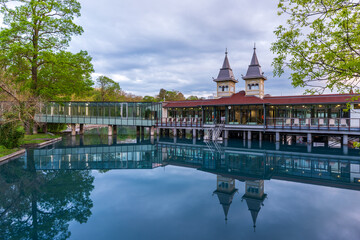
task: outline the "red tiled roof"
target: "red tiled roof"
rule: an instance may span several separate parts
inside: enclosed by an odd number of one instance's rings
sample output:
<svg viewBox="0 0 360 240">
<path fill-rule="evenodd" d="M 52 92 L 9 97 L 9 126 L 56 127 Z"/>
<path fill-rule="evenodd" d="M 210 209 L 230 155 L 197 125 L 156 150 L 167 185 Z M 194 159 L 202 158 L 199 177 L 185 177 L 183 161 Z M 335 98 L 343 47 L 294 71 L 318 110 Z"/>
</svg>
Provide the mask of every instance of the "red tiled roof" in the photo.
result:
<svg viewBox="0 0 360 240">
<path fill-rule="evenodd" d="M 354 94 L 337 94 L 315 95 L 306 95 L 284 96 L 269 96 L 262 99 L 255 96 L 246 96 L 244 90 L 239 92 L 229 97 L 224 97 L 217 99 L 196 100 L 182 101 L 174 101 L 165 103 L 164 107 L 168 108 L 173 107 L 196 107 L 205 106 L 228 105 L 247 105 L 260 104 L 281 105 L 290 104 L 288 105 L 299 104 L 321 104 L 342 103 L 346 103 L 350 101 Z M 360 98 L 359 100 L 355 102 L 360 102 Z"/>
<path fill-rule="evenodd" d="M 354 95 L 355 94 L 326 94 L 322 95 L 307 95 L 285 96 L 274 96 L 266 97 L 263 99 L 273 105 L 294 104 L 322 104 L 341 103 L 345 103 L 349 102 Z"/>
</svg>

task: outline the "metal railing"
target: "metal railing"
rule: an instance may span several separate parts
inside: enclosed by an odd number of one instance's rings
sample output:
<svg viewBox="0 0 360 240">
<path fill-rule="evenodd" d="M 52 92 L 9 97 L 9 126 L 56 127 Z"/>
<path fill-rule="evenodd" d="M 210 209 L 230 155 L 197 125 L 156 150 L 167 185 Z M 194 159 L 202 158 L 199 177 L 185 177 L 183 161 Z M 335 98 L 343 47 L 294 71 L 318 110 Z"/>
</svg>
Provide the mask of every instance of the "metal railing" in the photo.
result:
<svg viewBox="0 0 360 240">
<path fill-rule="evenodd" d="M 156 119 L 156 126 L 159 127 L 202 127 L 202 118 L 191 118 L 193 117 L 187 118 L 173 118 L 169 117 L 171 118 L 166 118 Z"/>
<path fill-rule="evenodd" d="M 332 130 L 343 131 L 360 130 L 360 118 L 267 118 L 265 126 L 268 129 L 274 128 L 279 129 L 283 129 L 312 130 Z"/>
</svg>

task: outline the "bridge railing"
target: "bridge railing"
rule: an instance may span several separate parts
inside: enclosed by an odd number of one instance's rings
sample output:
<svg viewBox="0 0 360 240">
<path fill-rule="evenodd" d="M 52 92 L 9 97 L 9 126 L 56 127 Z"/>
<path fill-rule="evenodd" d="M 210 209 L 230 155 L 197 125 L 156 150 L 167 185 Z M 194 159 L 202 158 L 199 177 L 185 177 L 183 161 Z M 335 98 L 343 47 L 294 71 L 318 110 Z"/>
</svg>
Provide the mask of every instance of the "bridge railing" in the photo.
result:
<svg viewBox="0 0 360 240">
<path fill-rule="evenodd" d="M 156 124 L 157 127 L 202 127 L 202 118 L 194 118 L 190 117 L 186 118 L 174 118 L 170 117 L 168 118 L 163 118 L 157 119 Z"/>
<path fill-rule="evenodd" d="M 266 118 L 266 128 L 269 129 L 273 128 L 276 129 L 313 130 L 321 130 L 344 131 L 360 131 L 360 118 Z"/>
</svg>

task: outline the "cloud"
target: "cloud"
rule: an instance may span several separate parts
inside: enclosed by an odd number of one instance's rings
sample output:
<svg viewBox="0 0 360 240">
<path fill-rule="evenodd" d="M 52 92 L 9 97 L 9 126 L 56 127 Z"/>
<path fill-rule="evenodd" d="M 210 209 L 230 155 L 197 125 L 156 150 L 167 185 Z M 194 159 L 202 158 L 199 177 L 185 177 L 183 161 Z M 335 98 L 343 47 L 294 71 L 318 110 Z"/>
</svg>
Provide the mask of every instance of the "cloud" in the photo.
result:
<svg viewBox="0 0 360 240">
<path fill-rule="evenodd" d="M 179 90 L 187 96 L 198 92 L 208 96 L 215 92 L 216 86 L 212 81 L 212 77 L 216 77 L 223 61 L 225 48 L 229 48 L 229 60 L 236 77 L 241 80 L 237 85 L 237 90 L 243 89 L 244 85 L 240 75 L 245 73 L 251 58 L 253 45 L 256 41 L 258 55 L 260 63 L 269 80 L 266 83 L 266 92 L 275 95 L 280 95 L 282 91 L 291 92 L 300 92 L 291 87 L 290 82 L 286 77 L 279 79 L 273 79 L 271 63 L 274 56 L 269 50 L 271 44 L 275 39 L 273 32 L 277 26 L 284 20 L 277 16 L 277 1 L 258 0 L 260 1 L 230 0 L 225 3 L 219 0 L 177 1 L 156 0 L 152 1 L 130 0 L 117 1 L 111 0 L 81 0 L 82 8 L 82 16 L 76 20 L 84 29 L 84 35 L 74 37 L 71 46 L 71 50 L 76 51 L 82 49 L 87 50 L 92 57 L 96 73 L 94 76 L 103 75 L 109 76 L 120 83 L 123 90 L 142 95 L 156 95 L 160 88 Z"/>
</svg>

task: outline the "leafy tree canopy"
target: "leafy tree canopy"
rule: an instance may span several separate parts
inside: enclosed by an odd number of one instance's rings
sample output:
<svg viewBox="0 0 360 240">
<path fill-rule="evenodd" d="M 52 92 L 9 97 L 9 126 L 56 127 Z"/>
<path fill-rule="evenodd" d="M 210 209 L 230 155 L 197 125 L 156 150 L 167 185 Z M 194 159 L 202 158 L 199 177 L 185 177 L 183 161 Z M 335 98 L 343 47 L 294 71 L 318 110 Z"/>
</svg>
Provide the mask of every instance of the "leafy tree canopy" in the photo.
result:
<svg viewBox="0 0 360 240">
<path fill-rule="evenodd" d="M 91 63 L 91 59 L 86 52 L 82 51 L 76 54 L 64 51 L 68 46 L 72 36 L 81 34 L 83 31 L 82 27 L 75 24 L 73 19 L 80 16 L 80 4 L 75 0 L 36 0 L 16 0 L 12 1 L 8 0 L 0 0 L 1 12 L 4 16 L 4 25 L 7 26 L 0 31 L 0 62 L 3 68 L 5 68 L 9 74 L 16 77 L 15 81 L 22 86 L 24 91 L 30 91 L 34 95 L 56 100 L 72 94 L 76 94 L 87 90 L 92 84 L 90 74 L 93 70 Z"/>
<path fill-rule="evenodd" d="M 159 93 L 157 97 L 158 101 L 178 101 L 185 100 L 185 98 L 183 94 L 181 92 L 173 90 L 174 91 L 168 91 L 164 89 L 160 89 Z"/>
<path fill-rule="evenodd" d="M 291 77 L 293 86 L 298 87 L 307 87 L 307 92 L 314 93 L 322 93 L 325 89 L 336 90 L 342 92 L 348 92 L 352 89 L 358 92 L 360 72 L 360 5 L 359 1 L 328 0 L 279 0 L 279 15 L 284 15 L 288 17 L 287 23 L 278 27 L 275 33 L 277 37 L 277 41 L 273 43 L 271 49 L 278 56 L 273 60 L 274 71 L 274 75 L 281 76 L 284 72 L 284 68 L 287 67 L 291 70 Z"/>
<path fill-rule="evenodd" d="M 111 79 L 105 76 L 101 76 L 97 78 L 96 83 L 98 87 L 98 92 L 96 95 L 95 100 L 98 101 L 118 101 L 121 94 L 121 89 L 119 83 L 118 83 Z"/>
</svg>

